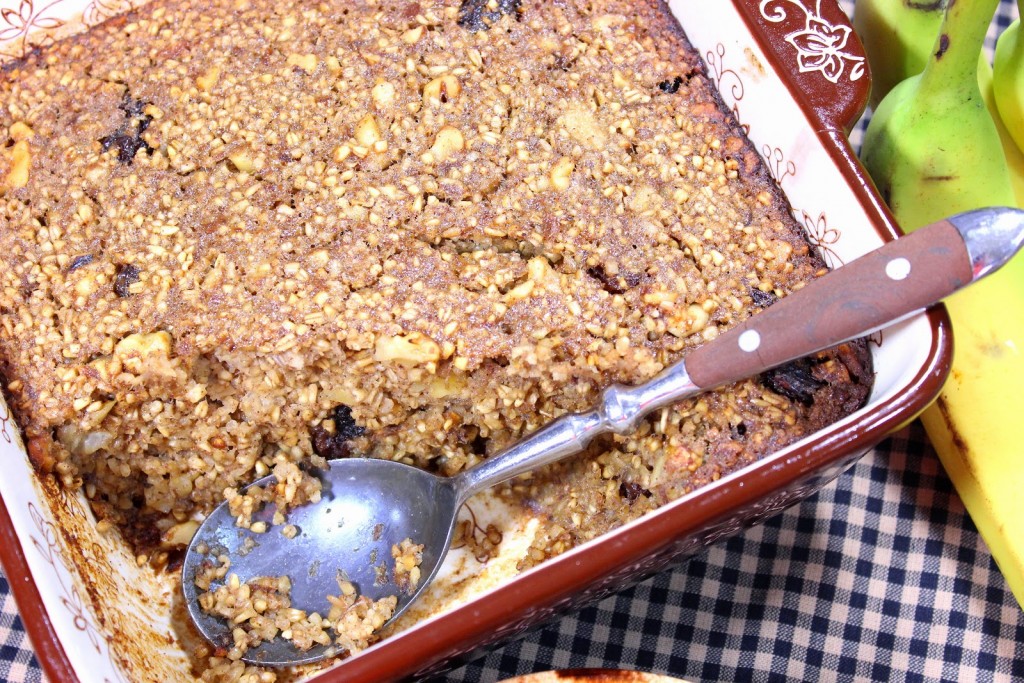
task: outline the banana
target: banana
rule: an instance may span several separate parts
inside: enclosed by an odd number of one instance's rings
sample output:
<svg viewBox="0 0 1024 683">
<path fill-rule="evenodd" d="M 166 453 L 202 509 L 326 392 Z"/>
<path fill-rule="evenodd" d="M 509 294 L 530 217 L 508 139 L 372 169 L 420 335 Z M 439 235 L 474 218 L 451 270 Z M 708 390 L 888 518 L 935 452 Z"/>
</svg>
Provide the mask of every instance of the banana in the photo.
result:
<svg viewBox="0 0 1024 683">
<path fill-rule="evenodd" d="M 864 46 L 872 75 L 871 106 L 876 109 L 882 98 L 900 82 L 923 71 L 937 38 L 947 0 L 858 0 L 854 7 L 853 24 Z M 979 85 L 985 102 L 998 130 L 1009 169 L 1017 205 L 1024 205 L 1024 152 L 1014 139 L 999 113 L 993 91 L 993 67 L 982 52 L 979 56 L 978 71 Z M 1014 46 L 1018 53 L 1015 74 L 1019 79 L 1024 79 L 1024 40 L 1018 39 Z M 1015 121 L 1019 137 L 1024 134 L 1024 98 L 1018 102 L 1021 116 Z M 1007 50 L 1014 31 L 1019 30 L 1017 21 L 1001 37 Z"/>
<path fill-rule="evenodd" d="M 866 129 L 860 159 L 905 231 L 936 221 L 948 214 L 982 206 L 1015 204 L 1006 157 L 994 122 L 984 104 L 978 82 L 978 64 L 986 31 L 999 0 L 973 0 L 951 3 L 944 16 L 940 33 L 923 72 L 900 83 L 881 101 Z"/>
<path fill-rule="evenodd" d="M 978 80 L 983 99 L 988 110 L 993 119 L 1000 137 L 1010 175 L 1011 184 L 1016 198 L 1016 206 L 1024 208 L 1024 150 L 1018 146 L 1013 137 L 997 106 L 994 93 L 993 80 L 993 68 L 983 57 L 979 63 Z M 1024 126 L 1024 120 L 1015 124 L 1019 129 Z M 1024 70 L 1024 63 L 1020 66 Z"/>
<path fill-rule="evenodd" d="M 995 122 L 982 100 L 979 79 L 984 83 L 988 72 L 978 62 L 985 34 L 999 0 L 974 0 L 951 3 L 945 12 L 939 35 L 923 73 L 899 84 L 881 101 L 865 136 L 861 158 L 904 230 L 911 231 L 943 216 L 983 206 L 1015 205 L 1011 174 Z M 1018 255 L 1001 272 L 945 300 L 953 325 L 955 348 L 951 374 L 936 402 L 923 413 L 922 420 L 933 446 L 1020 605 L 1024 607 L 1024 462 L 1024 447 L 1014 428 L 1021 423 L 1018 402 L 1009 398 L 1018 394 L 1024 382 L 1024 255 Z"/>
<path fill-rule="evenodd" d="M 871 74 L 870 104 L 874 109 L 889 91 L 899 83 L 909 77 L 920 73 L 924 68 L 937 35 L 947 0 L 856 0 L 853 16 L 853 25 L 864 47 Z"/>
<path fill-rule="evenodd" d="M 941 462 L 1020 606 L 1024 609 L 1024 444 L 1016 428 L 1021 424 L 1019 396 L 1024 379 L 1024 257 L 1021 253 L 1008 264 L 985 280 L 944 300 L 954 326 L 954 359 L 952 371 L 937 401 L 921 415 L 921 420 Z"/>
<path fill-rule="evenodd" d="M 1000 36 L 996 44 L 993 79 L 993 93 L 1001 116 L 1020 151 L 1024 152 L 1024 38 L 1018 17 Z M 1024 0 L 1018 0 L 1018 5 L 1024 15 Z"/>
</svg>

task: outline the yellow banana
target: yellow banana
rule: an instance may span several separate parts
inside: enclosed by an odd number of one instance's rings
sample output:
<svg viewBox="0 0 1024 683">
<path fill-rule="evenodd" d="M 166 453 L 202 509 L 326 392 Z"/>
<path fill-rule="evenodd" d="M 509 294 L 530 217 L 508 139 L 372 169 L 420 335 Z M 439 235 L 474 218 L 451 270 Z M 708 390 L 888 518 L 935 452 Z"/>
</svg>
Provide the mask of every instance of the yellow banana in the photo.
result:
<svg viewBox="0 0 1024 683">
<path fill-rule="evenodd" d="M 1017 430 L 1021 423 L 1019 398 L 1024 376 L 1024 259 L 1020 253 L 1008 265 L 985 280 L 945 300 L 953 324 L 955 355 L 952 372 L 935 404 L 920 416 L 930 439 L 942 463 L 1019 604 L 1024 608 L 1024 442 Z"/>
<path fill-rule="evenodd" d="M 1018 162 L 1004 153 L 998 127 L 983 101 L 979 81 L 984 85 L 988 72 L 978 61 L 986 31 L 999 0 L 973 0 L 953 3 L 945 11 L 940 34 L 924 72 L 896 86 L 880 104 L 865 136 L 862 159 L 904 230 L 913 230 L 941 217 L 982 206 L 1019 205 L 1013 191 L 1010 165 Z M 921 417 L 937 453 L 1019 603 L 1024 607 L 1024 458 L 1024 446 L 1015 428 L 1020 423 L 1019 402 L 1012 400 L 1024 385 L 1024 255 L 1018 255 L 1001 272 L 945 300 L 953 323 L 954 353 L 952 372 L 936 402 Z"/>
<path fill-rule="evenodd" d="M 947 0 L 858 0 L 854 6 L 853 25 L 864 47 L 871 73 L 870 106 L 876 107 L 884 96 L 899 83 L 909 77 L 920 73 L 924 68 L 937 35 Z"/>
<path fill-rule="evenodd" d="M 1001 116 L 1016 143 L 1019 150 L 1024 151 L 1024 36 L 1021 31 L 1019 17 L 1003 33 L 997 41 L 994 66 L 993 85 L 994 96 Z M 1024 0 L 1018 0 L 1018 5 L 1024 13 Z"/>
<path fill-rule="evenodd" d="M 1017 145 L 1011 134 L 1008 126 L 1004 121 L 995 101 L 993 82 L 993 67 L 983 58 L 979 63 L 978 80 L 983 99 L 988 110 L 993 119 L 1000 137 L 1004 154 L 1005 154 L 1011 182 L 1016 199 L 1016 206 L 1024 208 L 1024 150 Z M 1024 127 L 1024 120 L 1015 124 L 1019 127 Z M 1024 63 L 1020 66 L 1024 70 Z"/>
</svg>

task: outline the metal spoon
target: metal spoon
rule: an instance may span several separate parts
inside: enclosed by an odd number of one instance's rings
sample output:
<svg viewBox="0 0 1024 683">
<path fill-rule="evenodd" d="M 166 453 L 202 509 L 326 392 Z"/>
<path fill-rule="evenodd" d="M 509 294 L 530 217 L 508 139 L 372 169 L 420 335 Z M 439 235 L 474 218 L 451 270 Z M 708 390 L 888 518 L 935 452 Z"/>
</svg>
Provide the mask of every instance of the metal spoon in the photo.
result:
<svg viewBox="0 0 1024 683">
<path fill-rule="evenodd" d="M 636 387 L 612 386 L 603 392 L 600 405 L 592 412 L 563 416 L 501 453 L 448 479 L 397 462 L 359 457 L 334 461 L 323 475 L 323 500 L 290 511 L 287 520 L 301 531 L 291 540 L 278 533 L 255 534 L 237 527 L 226 505 L 219 506 L 201 526 L 185 554 L 182 581 L 186 604 L 199 630 L 215 644 L 230 647 L 232 624 L 203 612 L 198 605 L 195 571 L 209 557 L 196 550 L 200 544 L 225 550 L 231 557 L 231 571 L 245 581 L 256 577 L 288 575 L 292 584 L 292 605 L 306 610 L 327 612 L 325 596 L 338 594 L 337 572 L 342 571 L 364 596 L 375 599 L 397 594 L 396 618 L 425 590 L 439 570 L 451 542 L 458 510 L 474 493 L 582 450 L 597 434 L 630 432 L 642 417 L 654 410 L 715 387 L 752 376 L 789 361 L 866 334 L 914 314 L 1002 266 L 1024 245 L 1024 210 L 993 208 L 965 213 L 931 225 L 890 243 L 811 283 L 701 347 L 645 384 Z M 391 547 L 407 538 L 424 546 L 418 589 L 406 595 L 389 582 L 380 582 L 376 567 L 391 562 Z M 337 653 L 332 647 L 318 646 L 304 652 L 279 637 L 249 650 L 242 659 L 266 666 L 284 666 L 317 661 Z M 274 508 L 270 506 L 253 519 L 271 520 Z M 269 476 L 255 483 L 263 486 L 274 479 Z"/>
</svg>

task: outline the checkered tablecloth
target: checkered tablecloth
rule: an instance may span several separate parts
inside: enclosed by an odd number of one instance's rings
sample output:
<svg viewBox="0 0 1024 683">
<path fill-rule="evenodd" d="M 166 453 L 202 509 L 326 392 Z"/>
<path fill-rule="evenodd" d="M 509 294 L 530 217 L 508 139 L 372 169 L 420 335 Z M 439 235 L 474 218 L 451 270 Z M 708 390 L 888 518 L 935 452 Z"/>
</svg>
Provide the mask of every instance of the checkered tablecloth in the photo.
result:
<svg viewBox="0 0 1024 683">
<path fill-rule="evenodd" d="M 682 565 L 501 647 L 479 652 L 467 663 L 436 680 L 487 683 L 529 672 L 582 667 L 622 668 L 663 673 L 703 682 L 738 681 L 952 681 L 1024 681 L 1024 612 L 1015 601 L 917 422 L 883 443 L 817 495 L 741 535 L 715 545 Z M 40 682 L 43 677 L 10 593 L 7 579 L 0 570 L 0 682 Z M 1017 15 L 1011 0 L 1003 0 L 990 39 Z"/>
</svg>

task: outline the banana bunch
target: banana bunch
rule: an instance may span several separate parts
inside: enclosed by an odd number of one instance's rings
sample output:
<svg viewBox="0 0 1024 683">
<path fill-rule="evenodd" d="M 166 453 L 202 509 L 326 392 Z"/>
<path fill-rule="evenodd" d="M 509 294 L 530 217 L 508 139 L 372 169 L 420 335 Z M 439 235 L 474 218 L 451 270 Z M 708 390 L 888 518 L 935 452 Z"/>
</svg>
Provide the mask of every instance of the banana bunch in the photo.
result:
<svg viewBox="0 0 1024 683">
<path fill-rule="evenodd" d="M 866 132 L 860 158 L 903 229 L 907 232 L 949 215 L 984 206 L 1024 206 L 1024 195 L 1014 195 L 1015 164 L 1021 151 L 1010 140 L 1009 130 L 1024 125 L 1024 116 L 1009 121 L 1001 129 L 982 96 L 981 80 L 993 108 L 1011 79 L 993 75 L 979 55 L 998 0 L 948 2 L 922 72 L 897 84 L 880 102 Z M 1024 604 L 1024 441 L 1015 429 L 1022 423 L 1016 398 L 1024 384 L 1024 256 L 1019 255 L 990 278 L 945 300 L 952 320 L 955 346 L 952 372 L 937 401 L 921 417 L 942 462 L 1020 604 Z M 1024 90 L 1014 86 L 1017 95 L 1024 99 Z M 1019 76 L 1020 67 L 1010 70 Z"/>
<path fill-rule="evenodd" d="M 852 22 L 864 46 L 872 77 L 870 107 L 876 108 L 884 97 L 900 82 L 923 71 L 932 53 L 948 0 L 933 0 L 926 2 L 910 2 L 906 0 L 857 0 Z M 981 93 L 999 132 L 1018 206 L 1024 204 L 1024 95 L 1017 96 L 1016 104 L 1007 104 L 1004 108 L 1017 114 L 1002 113 L 998 110 L 993 87 L 993 67 L 983 53 L 979 52 L 978 77 Z M 1024 35 L 1018 39 L 1019 25 L 1017 20 L 1000 38 L 1000 50 L 1015 57 L 1002 59 L 1000 68 L 1011 77 L 1001 76 L 1000 82 L 1017 81 L 1016 92 L 1024 92 Z M 1017 134 L 1016 141 L 1008 126 L 1011 121 Z M 1003 92 L 1012 92 L 1012 88 L 1003 88 Z M 1017 1 L 1024 6 L 1024 0 Z"/>
</svg>

